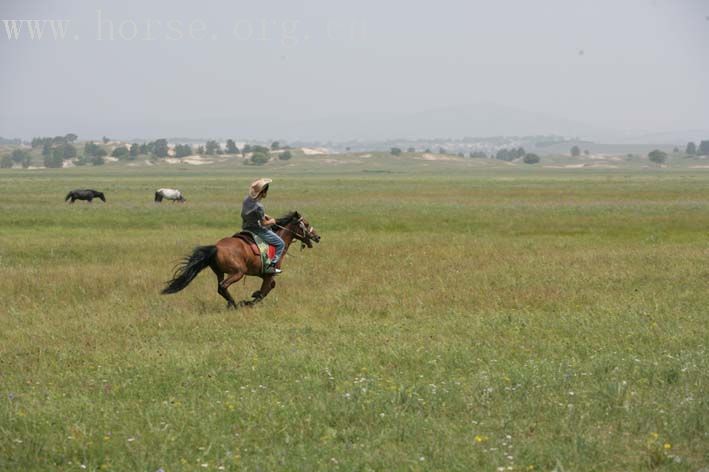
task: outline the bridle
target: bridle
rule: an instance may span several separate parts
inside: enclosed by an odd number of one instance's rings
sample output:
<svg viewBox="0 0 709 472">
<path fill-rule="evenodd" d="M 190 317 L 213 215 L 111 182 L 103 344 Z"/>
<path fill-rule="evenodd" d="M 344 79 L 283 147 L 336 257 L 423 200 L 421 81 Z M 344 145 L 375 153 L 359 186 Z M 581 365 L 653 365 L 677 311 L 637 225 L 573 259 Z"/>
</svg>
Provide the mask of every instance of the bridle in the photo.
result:
<svg viewBox="0 0 709 472">
<path fill-rule="evenodd" d="M 315 228 L 311 226 L 308 230 L 306 227 L 302 216 L 297 222 L 298 226 L 301 231 L 301 234 L 286 227 L 276 224 L 274 226 L 290 233 L 298 240 L 302 243 L 301 250 L 307 245 L 308 247 L 312 247 L 310 241 Z"/>
</svg>

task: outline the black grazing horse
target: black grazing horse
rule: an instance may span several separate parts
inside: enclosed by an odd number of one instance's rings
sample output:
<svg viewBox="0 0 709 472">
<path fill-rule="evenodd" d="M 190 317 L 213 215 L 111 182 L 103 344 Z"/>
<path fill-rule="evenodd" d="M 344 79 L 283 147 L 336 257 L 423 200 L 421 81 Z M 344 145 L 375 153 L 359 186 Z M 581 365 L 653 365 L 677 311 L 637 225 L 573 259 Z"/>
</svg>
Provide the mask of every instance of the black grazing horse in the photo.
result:
<svg viewBox="0 0 709 472">
<path fill-rule="evenodd" d="M 76 189 L 69 192 L 65 198 L 65 201 L 69 201 L 71 199 L 70 203 L 74 203 L 76 199 L 81 200 L 88 200 L 89 204 L 93 198 L 98 198 L 105 202 L 107 201 L 103 193 L 95 190 L 89 189 Z"/>
</svg>

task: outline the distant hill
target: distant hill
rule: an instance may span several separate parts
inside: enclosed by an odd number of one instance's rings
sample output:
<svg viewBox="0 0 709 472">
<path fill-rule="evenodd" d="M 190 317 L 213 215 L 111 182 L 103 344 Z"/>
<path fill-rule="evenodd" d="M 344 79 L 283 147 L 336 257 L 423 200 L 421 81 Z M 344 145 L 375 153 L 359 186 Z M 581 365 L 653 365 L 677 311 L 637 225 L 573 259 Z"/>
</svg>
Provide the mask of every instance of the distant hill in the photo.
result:
<svg viewBox="0 0 709 472">
<path fill-rule="evenodd" d="M 490 103 L 478 103 L 478 104 L 444 107 L 413 112 L 402 112 L 341 114 L 330 116 L 326 119 L 296 123 L 291 126 L 290 131 L 293 135 L 307 136 L 312 135 L 314 130 L 327 139 L 346 139 L 355 137 L 361 139 L 453 137 L 472 136 L 476 137 L 489 136 L 516 136 L 547 135 L 572 136 L 596 139 L 600 136 L 613 133 L 612 130 L 598 128 L 578 120 L 570 120 L 546 114 L 526 111 Z"/>
</svg>

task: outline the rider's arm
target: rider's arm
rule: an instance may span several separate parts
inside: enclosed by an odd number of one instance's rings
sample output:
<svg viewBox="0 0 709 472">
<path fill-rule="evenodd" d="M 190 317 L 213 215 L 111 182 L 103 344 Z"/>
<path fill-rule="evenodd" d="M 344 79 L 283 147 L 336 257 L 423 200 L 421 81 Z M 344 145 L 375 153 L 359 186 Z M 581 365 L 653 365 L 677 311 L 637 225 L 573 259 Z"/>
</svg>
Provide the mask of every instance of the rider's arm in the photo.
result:
<svg viewBox="0 0 709 472">
<path fill-rule="evenodd" d="M 261 222 L 261 225 L 265 227 L 270 227 L 276 224 L 276 220 L 268 215 L 265 215 Z"/>
</svg>

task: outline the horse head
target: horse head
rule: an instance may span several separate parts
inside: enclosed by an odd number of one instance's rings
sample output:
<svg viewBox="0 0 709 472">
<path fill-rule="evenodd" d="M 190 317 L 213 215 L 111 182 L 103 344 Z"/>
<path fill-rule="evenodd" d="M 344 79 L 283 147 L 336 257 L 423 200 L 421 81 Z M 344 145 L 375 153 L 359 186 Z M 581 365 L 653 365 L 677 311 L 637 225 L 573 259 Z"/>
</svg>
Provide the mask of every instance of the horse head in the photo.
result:
<svg viewBox="0 0 709 472">
<path fill-rule="evenodd" d="M 298 240 L 305 246 L 309 248 L 313 247 L 312 242 L 319 243 L 321 239 L 320 235 L 316 232 L 315 228 L 311 225 L 307 219 L 300 215 L 298 211 L 293 211 L 285 216 L 284 218 L 277 220 L 277 225 L 292 234 L 294 239 Z"/>
</svg>

